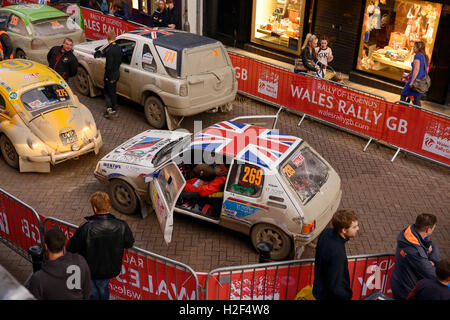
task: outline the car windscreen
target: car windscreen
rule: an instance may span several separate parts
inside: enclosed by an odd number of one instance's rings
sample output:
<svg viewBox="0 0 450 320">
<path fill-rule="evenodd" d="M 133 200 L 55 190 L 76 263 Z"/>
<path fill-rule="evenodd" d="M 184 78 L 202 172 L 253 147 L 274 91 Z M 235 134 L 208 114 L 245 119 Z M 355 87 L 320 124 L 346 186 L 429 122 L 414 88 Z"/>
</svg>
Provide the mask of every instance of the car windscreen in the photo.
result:
<svg viewBox="0 0 450 320">
<path fill-rule="evenodd" d="M 317 194 L 328 179 L 329 173 L 329 167 L 308 147 L 301 149 L 297 149 L 280 165 L 279 169 L 280 173 L 294 190 L 301 200 L 304 205 Z"/>
<path fill-rule="evenodd" d="M 61 34 L 66 34 L 74 32 L 81 29 L 75 21 L 69 17 L 62 17 L 64 18 L 52 19 L 54 20 L 37 21 L 33 23 L 33 26 L 37 35 L 40 36 L 51 36 Z"/>
<path fill-rule="evenodd" d="M 195 75 L 199 74 L 206 73 L 222 68 L 226 67 L 228 64 L 226 56 L 226 53 L 221 46 L 213 47 L 209 46 L 203 50 L 190 50 L 186 52 L 187 61 L 183 61 L 186 75 L 187 76 Z"/>
<path fill-rule="evenodd" d="M 26 109 L 34 114 L 36 111 L 43 112 L 49 109 L 60 106 L 62 104 L 68 104 L 70 101 L 70 97 L 67 91 L 61 86 L 57 84 L 51 84 L 45 86 L 34 88 L 25 92 L 21 95 L 21 100 Z"/>
</svg>

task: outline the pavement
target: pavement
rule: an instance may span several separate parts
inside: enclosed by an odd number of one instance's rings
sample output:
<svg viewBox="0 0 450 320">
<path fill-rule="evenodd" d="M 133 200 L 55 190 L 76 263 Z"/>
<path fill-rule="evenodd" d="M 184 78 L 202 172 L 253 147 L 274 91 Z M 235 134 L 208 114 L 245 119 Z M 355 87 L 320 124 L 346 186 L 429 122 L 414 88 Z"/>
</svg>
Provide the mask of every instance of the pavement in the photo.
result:
<svg viewBox="0 0 450 320">
<path fill-rule="evenodd" d="M 308 142 L 331 164 L 341 177 L 343 193 L 340 209 L 354 209 L 360 217 L 360 230 L 358 236 L 347 244 L 347 255 L 382 253 L 394 253 L 396 244 L 396 237 L 401 230 L 414 222 L 417 215 L 429 211 L 438 217 L 438 225 L 431 238 L 440 249 L 442 257 L 450 257 L 450 196 L 450 169 L 420 158 L 402 152 L 393 163 L 389 161 L 396 151 L 383 145 L 372 143 L 366 151 L 362 150 L 367 141 L 359 137 L 312 120 L 306 120 L 298 127 L 300 116 L 284 111 L 280 114 L 279 129 L 283 132 L 301 137 Z M 78 94 L 80 101 L 89 107 L 103 136 L 104 144 L 98 155 L 90 154 L 53 166 L 50 173 L 22 173 L 10 168 L 0 156 L 0 187 L 35 208 L 38 213 L 47 217 L 54 217 L 78 225 L 84 221 L 84 217 L 92 214 L 88 200 L 90 195 L 97 190 L 107 191 L 92 175 L 98 161 L 112 149 L 129 138 L 150 128 L 145 119 L 143 110 L 140 106 L 125 99 L 119 99 L 119 118 L 111 120 L 103 118 L 104 106 L 104 97 L 88 98 Z M 140 215 L 126 216 L 113 210 L 113 214 L 127 221 L 133 231 L 136 241 L 135 246 L 178 261 L 188 265 L 198 272 L 208 272 L 215 268 L 258 263 L 258 256 L 252 246 L 248 236 L 202 221 L 175 214 L 172 244 L 166 245 L 154 214 L 142 219 Z M 226 113 L 205 113 L 184 119 L 181 126 L 193 132 L 194 120 L 202 120 L 203 128 L 217 122 L 243 115 L 275 114 L 277 109 L 238 95 L 233 105 L 233 111 Z M 31 264 L 0 243 L 0 263 L 23 284 L 32 271 Z M 308 247 L 303 258 L 314 257 L 314 250 Z"/>
</svg>

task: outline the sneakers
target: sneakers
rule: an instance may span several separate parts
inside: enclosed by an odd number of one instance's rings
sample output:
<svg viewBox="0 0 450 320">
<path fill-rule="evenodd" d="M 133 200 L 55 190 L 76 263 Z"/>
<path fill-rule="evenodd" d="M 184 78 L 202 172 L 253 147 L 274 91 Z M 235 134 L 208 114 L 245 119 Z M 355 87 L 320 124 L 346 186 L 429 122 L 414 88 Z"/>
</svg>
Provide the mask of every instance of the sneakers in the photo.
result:
<svg viewBox="0 0 450 320">
<path fill-rule="evenodd" d="M 118 115 L 117 111 L 110 107 L 108 107 L 104 113 L 104 116 L 105 118 L 118 117 Z"/>
</svg>

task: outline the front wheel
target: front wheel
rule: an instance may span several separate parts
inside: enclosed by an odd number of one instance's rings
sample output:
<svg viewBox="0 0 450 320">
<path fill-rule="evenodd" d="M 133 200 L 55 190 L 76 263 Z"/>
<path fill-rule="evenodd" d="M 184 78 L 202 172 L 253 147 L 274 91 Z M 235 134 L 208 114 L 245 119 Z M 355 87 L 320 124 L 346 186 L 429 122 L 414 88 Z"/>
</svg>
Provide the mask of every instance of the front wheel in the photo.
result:
<svg viewBox="0 0 450 320">
<path fill-rule="evenodd" d="M 138 199 L 136 195 L 132 186 L 123 180 L 115 179 L 110 182 L 108 190 L 111 200 L 112 206 L 120 212 L 127 215 L 132 215 L 137 211 L 138 207 Z"/>
<path fill-rule="evenodd" d="M 291 252 L 292 248 L 292 244 L 291 240 L 287 234 L 283 231 L 277 227 L 269 224 L 259 224 L 254 226 L 251 232 L 251 240 L 253 245 L 256 249 L 257 244 L 261 242 L 266 242 L 272 245 L 272 250 L 270 256 L 272 260 L 282 260 L 287 258 Z"/>
<path fill-rule="evenodd" d="M 145 115 L 147 120 L 151 126 L 157 129 L 161 129 L 165 126 L 166 122 L 166 117 L 164 104 L 162 102 L 159 98 L 153 96 L 149 96 L 145 101 L 144 106 Z"/>
<path fill-rule="evenodd" d="M 76 77 L 76 86 L 78 91 L 82 94 L 86 96 L 90 96 L 90 90 L 92 85 L 92 81 L 89 74 L 86 69 L 80 66 L 79 65 Z"/>
<path fill-rule="evenodd" d="M 28 59 L 25 52 L 23 50 L 19 49 L 17 49 L 16 54 L 16 58 L 23 59 Z"/>
<path fill-rule="evenodd" d="M 19 167 L 19 157 L 14 146 L 10 140 L 5 135 L 1 135 L 0 138 L 0 150 L 7 164 L 14 168 L 18 169 Z"/>
</svg>

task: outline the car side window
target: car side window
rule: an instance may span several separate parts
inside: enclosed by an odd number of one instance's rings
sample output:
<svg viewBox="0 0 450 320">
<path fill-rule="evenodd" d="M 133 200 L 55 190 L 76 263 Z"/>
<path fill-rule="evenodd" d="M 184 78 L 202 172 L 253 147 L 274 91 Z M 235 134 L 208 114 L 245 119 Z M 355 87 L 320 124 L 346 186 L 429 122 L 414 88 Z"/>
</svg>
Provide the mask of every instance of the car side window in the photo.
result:
<svg viewBox="0 0 450 320">
<path fill-rule="evenodd" d="M 264 174 L 263 169 L 258 166 L 250 164 L 244 163 L 246 164 L 234 164 L 231 170 L 230 176 L 227 187 L 227 191 L 239 194 L 250 197 L 259 197 L 262 191 L 264 183 Z"/>
<path fill-rule="evenodd" d="M 0 12 L 0 27 L 2 28 L 6 28 L 7 25 L 9 20 L 10 14 L 11 13 L 5 12 Z"/>
<path fill-rule="evenodd" d="M 132 59 L 134 50 L 136 45 L 136 42 L 131 40 L 125 39 L 120 39 L 115 42 L 121 47 L 122 51 L 122 63 L 126 64 L 130 64 Z"/>
<path fill-rule="evenodd" d="M 2 95 L 0 95 L 0 110 L 5 110 L 6 108 L 6 104 L 4 99 Z"/>
<path fill-rule="evenodd" d="M 27 32 L 25 24 L 21 18 L 13 14 L 12 14 L 9 21 L 8 28 L 9 31 L 22 35 L 27 35 Z"/>
<path fill-rule="evenodd" d="M 156 63 L 154 58 L 148 45 L 146 44 L 145 43 L 143 48 L 142 55 L 142 68 L 147 71 L 154 72 L 156 71 Z"/>
</svg>

